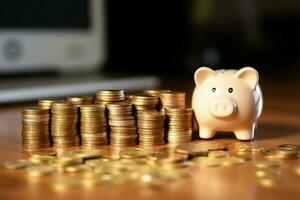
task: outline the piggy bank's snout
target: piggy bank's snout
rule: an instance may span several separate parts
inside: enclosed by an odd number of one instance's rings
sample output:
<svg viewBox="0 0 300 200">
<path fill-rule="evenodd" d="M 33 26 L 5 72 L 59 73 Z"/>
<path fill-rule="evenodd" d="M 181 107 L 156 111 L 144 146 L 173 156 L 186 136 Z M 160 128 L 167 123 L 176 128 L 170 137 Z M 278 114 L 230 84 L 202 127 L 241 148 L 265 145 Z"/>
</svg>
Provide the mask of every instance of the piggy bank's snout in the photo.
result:
<svg viewBox="0 0 300 200">
<path fill-rule="evenodd" d="M 216 99 L 212 101 L 210 107 L 210 111 L 213 116 L 219 118 L 226 118 L 232 116 L 235 112 L 237 108 L 236 104 L 233 100 L 227 99 Z"/>
</svg>

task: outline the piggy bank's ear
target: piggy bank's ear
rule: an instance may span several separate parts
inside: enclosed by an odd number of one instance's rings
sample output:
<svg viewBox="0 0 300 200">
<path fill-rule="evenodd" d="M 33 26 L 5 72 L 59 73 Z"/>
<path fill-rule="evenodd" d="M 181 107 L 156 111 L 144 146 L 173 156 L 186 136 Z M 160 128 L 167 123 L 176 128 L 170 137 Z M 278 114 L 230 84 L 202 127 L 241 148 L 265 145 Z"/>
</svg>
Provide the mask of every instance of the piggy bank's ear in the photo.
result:
<svg viewBox="0 0 300 200">
<path fill-rule="evenodd" d="M 208 78 L 216 75 L 216 72 L 211 69 L 207 67 L 201 67 L 197 69 L 194 75 L 194 80 L 197 86 L 199 86 Z"/>
<path fill-rule="evenodd" d="M 258 84 L 259 79 L 259 75 L 257 71 L 254 68 L 250 67 L 245 67 L 241 69 L 236 72 L 235 77 L 239 79 L 241 79 L 247 82 L 250 87 L 254 90 L 255 89 L 257 84 Z"/>
</svg>

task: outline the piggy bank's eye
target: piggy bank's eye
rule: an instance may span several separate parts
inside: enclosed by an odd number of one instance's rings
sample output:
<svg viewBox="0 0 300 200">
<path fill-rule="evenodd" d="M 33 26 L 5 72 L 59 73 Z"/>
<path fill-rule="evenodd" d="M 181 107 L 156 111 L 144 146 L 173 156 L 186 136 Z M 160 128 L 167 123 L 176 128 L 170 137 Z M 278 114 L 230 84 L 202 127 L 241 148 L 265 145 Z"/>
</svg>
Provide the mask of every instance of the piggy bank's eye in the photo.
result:
<svg viewBox="0 0 300 200">
<path fill-rule="evenodd" d="M 212 92 L 215 92 L 216 90 L 216 88 L 212 88 Z"/>
<path fill-rule="evenodd" d="M 233 88 L 229 88 L 228 91 L 230 93 L 234 92 L 233 91 Z"/>
</svg>

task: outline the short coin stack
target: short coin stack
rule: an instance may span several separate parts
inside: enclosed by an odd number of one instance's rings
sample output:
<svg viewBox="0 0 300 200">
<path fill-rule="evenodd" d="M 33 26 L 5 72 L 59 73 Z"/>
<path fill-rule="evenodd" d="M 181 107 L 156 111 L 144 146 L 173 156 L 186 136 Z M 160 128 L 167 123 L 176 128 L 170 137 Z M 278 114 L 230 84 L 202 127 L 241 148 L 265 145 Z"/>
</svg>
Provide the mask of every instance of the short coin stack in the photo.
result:
<svg viewBox="0 0 300 200">
<path fill-rule="evenodd" d="M 168 143 L 175 144 L 191 142 L 192 136 L 192 118 L 193 110 L 190 108 L 168 108 L 170 109 L 166 109 L 167 123 L 168 128 L 167 133 L 167 137 Z"/>
<path fill-rule="evenodd" d="M 36 108 L 29 108 L 22 111 L 22 140 L 23 148 L 27 150 L 51 147 L 51 143 L 49 133 L 49 114 L 48 110 Z"/>
<path fill-rule="evenodd" d="M 160 98 L 163 108 L 185 108 L 185 98 L 186 94 L 183 92 L 169 91 L 171 92 L 163 92 L 160 94 Z"/>
<path fill-rule="evenodd" d="M 159 97 L 157 96 L 153 96 L 141 94 L 142 95 L 133 95 L 131 98 L 131 102 L 134 106 L 136 114 L 138 114 L 146 110 L 156 110 L 158 105 L 159 99 Z"/>
<path fill-rule="evenodd" d="M 149 89 L 151 90 L 144 90 L 143 93 L 147 95 L 153 96 L 157 96 L 159 99 L 158 105 L 157 107 L 159 111 L 162 107 L 162 105 L 160 97 L 161 93 L 166 92 L 171 92 L 171 90 L 153 90 Z"/>
<path fill-rule="evenodd" d="M 98 90 L 96 94 L 96 104 L 105 104 L 109 103 L 116 102 L 124 101 L 125 99 L 125 95 L 123 90 Z"/>
<path fill-rule="evenodd" d="M 42 99 L 44 100 L 39 100 L 38 102 L 38 106 L 41 110 L 42 109 L 50 110 L 51 106 L 51 105 L 54 101 L 55 100 L 50 100 Z"/>
<path fill-rule="evenodd" d="M 80 128 L 81 136 L 81 142 L 83 147 L 93 147 L 97 146 L 106 145 L 107 143 L 107 123 L 105 115 L 105 106 L 103 105 L 82 105 L 80 108 L 81 119 L 80 120 L 81 124 Z"/>
<path fill-rule="evenodd" d="M 110 129 L 110 144 L 113 146 L 129 146 L 136 145 L 137 141 L 137 134 L 136 121 L 132 111 L 132 104 L 125 102 L 122 102 L 118 103 L 110 103 L 106 105 L 108 110 L 108 118 Z"/>
<path fill-rule="evenodd" d="M 74 104 L 69 102 L 54 102 L 51 106 L 51 134 L 53 142 L 53 146 L 56 147 L 64 147 L 77 146 L 80 144 L 80 140 L 79 136 L 77 132 L 78 116 L 78 109 L 77 105 Z"/>
<path fill-rule="evenodd" d="M 94 104 L 94 97 L 92 96 L 85 96 L 81 97 L 69 97 L 68 96 L 67 101 L 70 102 L 80 105 L 87 105 Z"/>
<path fill-rule="evenodd" d="M 165 120 L 165 113 L 161 111 L 160 112 L 156 111 L 146 111 L 139 113 L 137 121 L 138 126 L 139 140 L 139 144 L 143 146 L 150 146 L 161 145 L 165 144 L 164 124 Z"/>
</svg>

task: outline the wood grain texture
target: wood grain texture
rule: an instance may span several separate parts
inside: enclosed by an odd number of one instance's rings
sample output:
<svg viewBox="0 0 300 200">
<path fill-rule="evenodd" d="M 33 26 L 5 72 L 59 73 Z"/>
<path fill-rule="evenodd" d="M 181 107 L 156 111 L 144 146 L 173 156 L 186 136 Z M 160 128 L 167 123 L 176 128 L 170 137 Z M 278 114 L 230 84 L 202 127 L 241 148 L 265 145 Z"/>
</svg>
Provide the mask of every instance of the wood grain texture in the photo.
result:
<svg viewBox="0 0 300 200">
<path fill-rule="evenodd" d="M 157 200 L 162 199 L 226 199 L 241 199 L 245 200 L 252 199 L 299 199 L 300 195 L 300 176 L 296 174 L 291 170 L 291 166 L 300 161 L 298 160 L 284 162 L 283 168 L 283 179 L 279 184 L 269 188 L 265 188 L 258 184 L 257 180 L 253 174 L 253 169 L 249 163 L 241 165 L 229 167 L 205 168 L 192 168 L 191 172 L 194 176 L 169 184 L 165 189 L 157 190 L 143 187 L 133 183 L 119 186 L 103 186 L 90 189 L 77 188 L 63 192 L 57 192 L 49 187 L 49 183 L 60 179 L 60 176 L 54 177 L 47 177 L 35 180 L 27 179 L 21 171 L 9 171 L 0 169 L 0 199 L 111 199 L 120 199 L 124 200 L 145 199 L 153 199 Z M 265 101 L 264 111 L 259 121 L 259 126 L 254 141 L 258 144 L 270 147 L 285 143 L 296 143 L 300 144 L 300 104 L 299 89 L 291 95 L 278 95 L 277 90 L 277 85 L 272 83 L 267 83 L 262 88 L 266 92 L 264 97 Z M 21 110 L 25 107 L 31 106 L 29 104 L 19 105 L 0 106 L 0 161 L 22 158 L 21 137 Z M 187 98 L 190 99 L 193 87 L 192 81 L 183 81 L 181 80 L 165 84 L 164 88 L 182 90 L 188 92 Z M 213 140 L 228 143 L 235 141 L 233 134 L 220 134 Z M 285 87 L 280 85 L 281 90 L 291 91 L 289 85 L 285 83 Z"/>
</svg>

